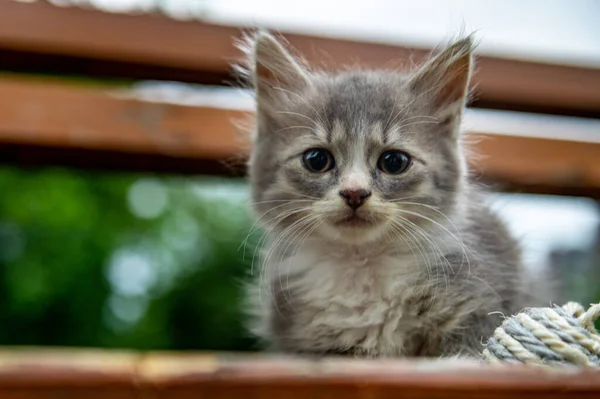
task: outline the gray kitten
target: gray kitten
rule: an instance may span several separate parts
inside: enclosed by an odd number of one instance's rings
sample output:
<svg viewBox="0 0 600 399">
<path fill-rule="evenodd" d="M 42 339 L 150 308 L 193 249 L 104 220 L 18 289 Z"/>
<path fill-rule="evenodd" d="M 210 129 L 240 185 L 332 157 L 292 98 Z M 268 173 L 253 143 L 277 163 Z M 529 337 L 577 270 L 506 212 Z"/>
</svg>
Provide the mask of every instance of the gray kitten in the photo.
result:
<svg viewBox="0 0 600 399">
<path fill-rule="evenodd" d="M 472 70 L 473 41 L 468 36 L 435 53 L 425 64 L 409 72 L 349 70 L 332 74 L 308 69 L 269 33 L 259 32 L 245 43 L 248 59 L 246 73 L 256 92 L 256 125 L 249 169 L 254 210 L 265 229 L 267 242 L 260 276 L 250 293 L 253 320 L 252 331 L 278 350 L 295 353 L 336 354 L 375 357 L 402 356 L 438 356 L 481 353 L 483 343 L 503 319 L 496 312 L 506 315 L 517 313 L 525 304 L 524 275 L 519 246 L 499 219 L 487 208 L 484 196 L 468 179 L 463 138 L 459 129 Z"/>
</svg>

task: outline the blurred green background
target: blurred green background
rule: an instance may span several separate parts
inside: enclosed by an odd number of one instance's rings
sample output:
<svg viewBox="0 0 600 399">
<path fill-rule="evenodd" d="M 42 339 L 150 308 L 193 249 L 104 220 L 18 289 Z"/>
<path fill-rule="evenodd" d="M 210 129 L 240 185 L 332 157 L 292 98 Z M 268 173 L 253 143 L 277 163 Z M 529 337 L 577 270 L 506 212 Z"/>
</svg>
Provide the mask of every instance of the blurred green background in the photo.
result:
<svg viewBox="0 0 600 399">
<path fill-rule="evenodd" d="M 155 349 L 183 349 L 246 350 L 255 348 L 254 342 L 244 333 L 241 324 L 240 304 L 243 285 L 247 278 L 253 254 L 251 236 L 245 252 L 242 244 L 251 228 L 247 210 L 248 202 L 246 184 L 241 180 L 102 173 L 57 169 L 19 169 L 2 165 L 0 169 L 0 329 L 0 345 L 53 345 Z"/>
</svg>

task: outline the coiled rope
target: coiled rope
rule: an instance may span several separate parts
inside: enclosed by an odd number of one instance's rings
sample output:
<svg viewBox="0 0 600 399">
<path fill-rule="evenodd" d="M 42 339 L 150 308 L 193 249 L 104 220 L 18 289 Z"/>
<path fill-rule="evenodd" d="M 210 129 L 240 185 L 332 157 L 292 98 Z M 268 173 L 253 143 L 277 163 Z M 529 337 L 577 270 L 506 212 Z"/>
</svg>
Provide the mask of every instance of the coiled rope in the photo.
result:
<svg viewBox="0 0 600 399">
<path fill-rule="evenodd" d="M 593 305 L 586 311 L 579 303 L 570 302 L 563 306 L 555 306 L 551 308 L 529 308 L 514 316 L 507 318 L 495 331 L 493 335 L 488 341 L 482 355 L 484 360 L 490 363 L 503 363 L 526 364 L 551 367 L 572 365 L 577 366 L 600 367 L 600 334 L 594 326 L 594 322 L 600 317 L 600 303 Z"/>
</svg>

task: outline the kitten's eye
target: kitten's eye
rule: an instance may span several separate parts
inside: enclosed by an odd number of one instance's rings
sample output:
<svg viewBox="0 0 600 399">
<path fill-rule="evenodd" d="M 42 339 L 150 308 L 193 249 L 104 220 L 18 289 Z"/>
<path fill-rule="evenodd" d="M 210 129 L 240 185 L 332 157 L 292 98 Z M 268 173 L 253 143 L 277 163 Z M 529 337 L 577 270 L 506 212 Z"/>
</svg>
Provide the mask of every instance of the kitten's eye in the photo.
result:
<svg viewBox="0 0 600 399">
<path fill-rule="evenodd" d="M 306 151 L 303 155 L 303 162 L 306 168 L 310 171 L 314 173 L 323 173 L 333 168 L 334 166 L 334 159 L 331 153 L 325 149 L 319 148 L 314 148 Z"/>
<path fill-rule="evenodd" d="M 382 154 L 379 159 L 377 164 L 379 168 L 384 172 L 390 174 L 399 174 L 404 172 L 410 167 L 411 163 L 411 159 L 409 155 L 403 152 L 399 151 L 387 151 Z"/>
</svg>

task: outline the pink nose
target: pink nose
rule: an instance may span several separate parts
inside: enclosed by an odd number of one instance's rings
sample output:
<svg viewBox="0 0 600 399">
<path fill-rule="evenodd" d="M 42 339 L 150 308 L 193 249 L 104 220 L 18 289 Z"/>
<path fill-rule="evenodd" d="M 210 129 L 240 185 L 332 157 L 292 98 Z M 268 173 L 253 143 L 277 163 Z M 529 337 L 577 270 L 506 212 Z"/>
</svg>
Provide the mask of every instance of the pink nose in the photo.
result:
<svg viewBox="0 0 600 399">
<path fill-rule="evenodd" d="M 343 190 L 339 192 L 340 196 L 344 198 L 348 206 L 355 210 L 362 206 L 367 199 L 371 196 L 371 192 L 367 190 L 363 189 L 357 190 Z"/>
</svg>

